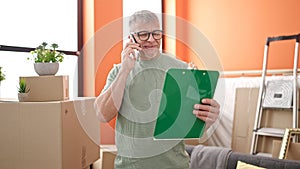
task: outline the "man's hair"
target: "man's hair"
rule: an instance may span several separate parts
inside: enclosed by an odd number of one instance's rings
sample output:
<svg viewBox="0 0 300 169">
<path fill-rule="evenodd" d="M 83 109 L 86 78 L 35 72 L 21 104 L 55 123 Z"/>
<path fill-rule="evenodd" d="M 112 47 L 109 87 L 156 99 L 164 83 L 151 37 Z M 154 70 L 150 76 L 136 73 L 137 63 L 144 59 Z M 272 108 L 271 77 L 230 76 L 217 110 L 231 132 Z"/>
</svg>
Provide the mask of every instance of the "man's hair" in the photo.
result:
<svg viewBox="0 0 300 169">
<path fill-rule="evenodd" d="M 159 25 L 159 20 L 156 14 L 150 11 L 146 10 L 140 10 L 142 11 L 138 11 L 134 13 L 134 14 L 130 16 L 129 22 L 129 26 L 130 30 L 134 28 L 136 26 L 134 25 L 138 23 L 142 23 L 157 22 Z"/>
</svg>

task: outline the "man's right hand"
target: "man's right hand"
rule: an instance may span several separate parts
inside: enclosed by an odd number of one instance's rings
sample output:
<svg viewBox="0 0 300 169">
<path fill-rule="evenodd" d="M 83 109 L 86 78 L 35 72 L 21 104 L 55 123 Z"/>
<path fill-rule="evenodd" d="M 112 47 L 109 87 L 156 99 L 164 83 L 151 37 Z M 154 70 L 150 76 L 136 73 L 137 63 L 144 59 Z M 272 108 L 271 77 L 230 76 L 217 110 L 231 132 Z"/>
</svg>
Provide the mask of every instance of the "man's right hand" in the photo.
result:
<svg viewBox="0 0 300 169">
<path fill-rule="evenodd" d="M 136 50 L 142 50 L 142 49 L 138 43 L 134 43 L 131 39 L 128 43 L 126 43 L 125 47 L 122 52 L 121 54 L 122 64 L 122 69 L 125 71 L 130 72 L 133 68 L 135 64 L 135 62 L 137 58 L 135 51 Z"/>
</svg>

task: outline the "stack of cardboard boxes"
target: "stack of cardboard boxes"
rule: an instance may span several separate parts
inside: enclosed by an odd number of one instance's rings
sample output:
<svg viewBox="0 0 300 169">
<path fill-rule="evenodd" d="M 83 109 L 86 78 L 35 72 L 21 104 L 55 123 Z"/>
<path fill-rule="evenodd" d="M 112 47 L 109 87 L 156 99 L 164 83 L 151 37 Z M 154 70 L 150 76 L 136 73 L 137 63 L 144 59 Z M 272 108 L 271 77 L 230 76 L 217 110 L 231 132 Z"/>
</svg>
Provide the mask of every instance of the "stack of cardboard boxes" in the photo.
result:
<svg viewBox="0 0 300 169">
<path fill-rule="evenodd" d="M 30 90 L 29 97 L 26 102 L 8 101 L 0 101 L 0 133 L 1 137 L 0 142 L 0 168 L 11 169 L 88 169 L 94 162 L 100 158 L 100 150 L 99 146 L 100 134 L 100 126 L 95 113 L 93 105 L 95 98 L 84 98 L 69 100 L 69 85 L 68 76 L 37 76 L 33 77 L 19 77 L 24 78 Z"/>
</svg>

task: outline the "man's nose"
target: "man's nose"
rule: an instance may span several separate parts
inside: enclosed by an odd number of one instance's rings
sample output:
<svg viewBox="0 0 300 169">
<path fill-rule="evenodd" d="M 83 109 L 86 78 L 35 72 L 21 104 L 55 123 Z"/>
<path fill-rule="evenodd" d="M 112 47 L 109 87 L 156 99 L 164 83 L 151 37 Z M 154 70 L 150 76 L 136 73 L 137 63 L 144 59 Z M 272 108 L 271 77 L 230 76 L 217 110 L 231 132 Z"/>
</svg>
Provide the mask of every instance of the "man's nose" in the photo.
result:
<svg viewBox="0 0 300 169">
<path fill-rule="evenodd" d="M 146 41 L 155 41 L 154 37 L 153 39 L 153 34 L 151 32 L 149 35 L 149 39 Z"/>
</svg>

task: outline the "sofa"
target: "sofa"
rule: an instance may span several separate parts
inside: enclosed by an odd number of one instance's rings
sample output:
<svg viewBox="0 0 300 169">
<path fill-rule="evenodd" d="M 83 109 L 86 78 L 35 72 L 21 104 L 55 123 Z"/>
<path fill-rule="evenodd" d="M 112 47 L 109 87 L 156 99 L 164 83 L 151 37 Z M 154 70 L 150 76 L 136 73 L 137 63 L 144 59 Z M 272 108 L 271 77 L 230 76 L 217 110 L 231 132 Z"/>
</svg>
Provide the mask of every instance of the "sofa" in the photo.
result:
<svg viewBox="0 0 300 169">
<path fill-rule="evenodd" d="M 208 169 L 222 168 L 227 169 L 236 169 L 238 161 L 241 161 L 245 163 L 253 165 L 270 169 L 300 169 L 300 161 L 288 160 L 284 160 L 268 157 L 259 156 L 236 152 L 234 152 L 227 148 L 216 147 L 206 146 L 202 146 L 186 145 L 186 151 L 191 158 L 191 169 L 201 168 Z M 203 160 L 201 163 L 201 158 Z"/>
</svg>

